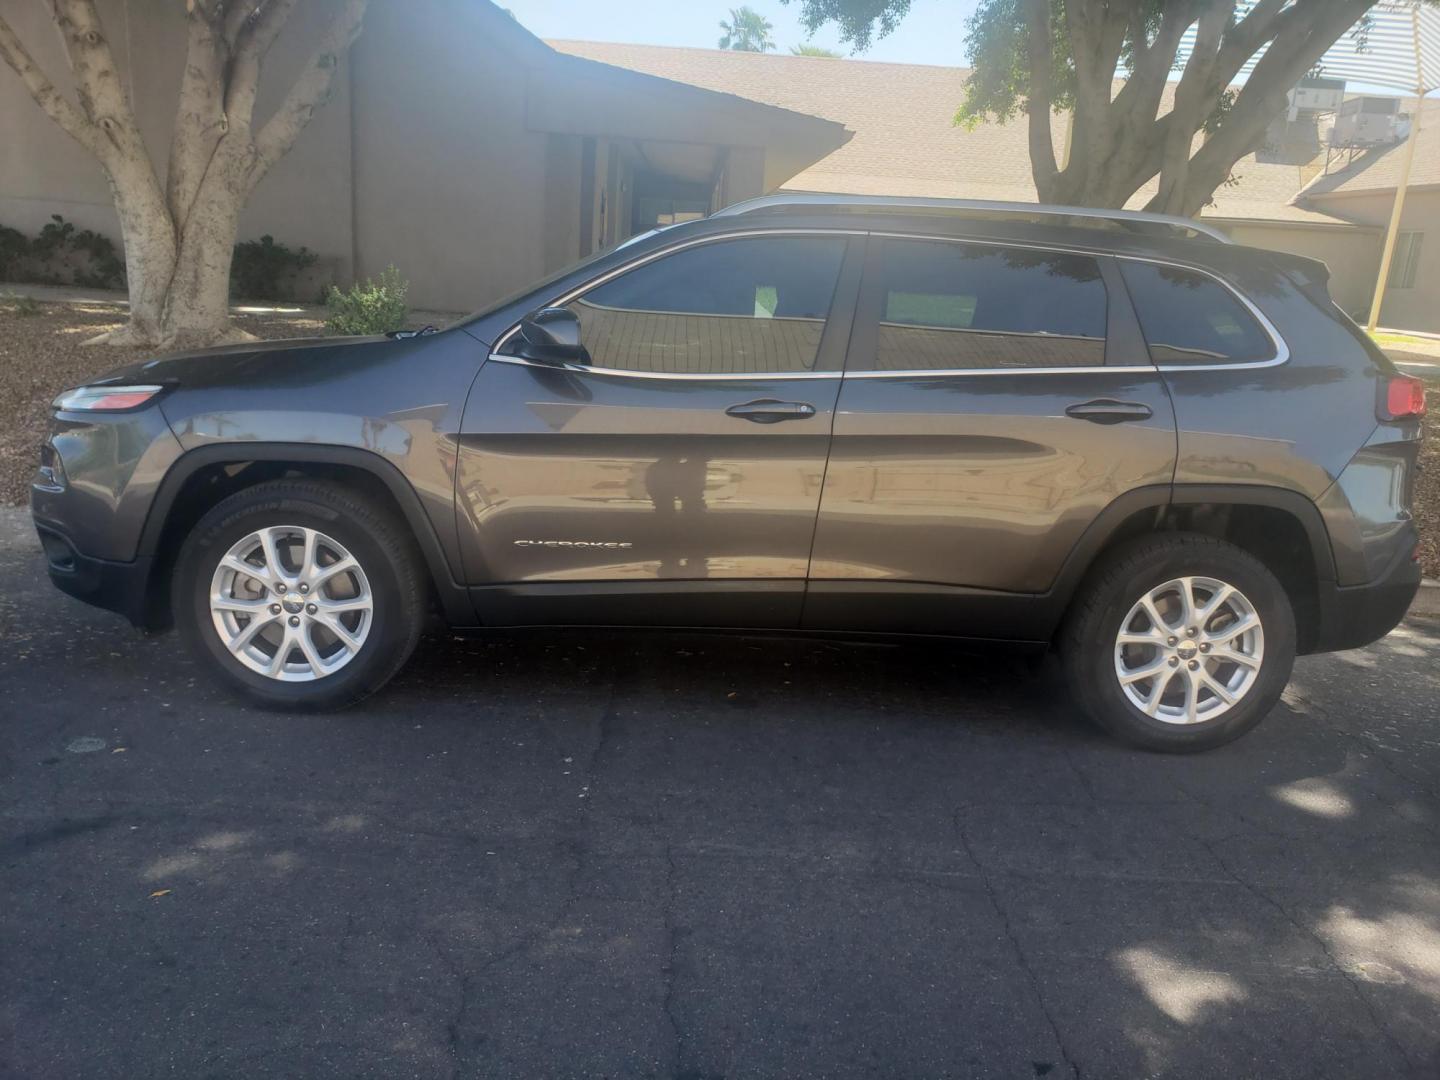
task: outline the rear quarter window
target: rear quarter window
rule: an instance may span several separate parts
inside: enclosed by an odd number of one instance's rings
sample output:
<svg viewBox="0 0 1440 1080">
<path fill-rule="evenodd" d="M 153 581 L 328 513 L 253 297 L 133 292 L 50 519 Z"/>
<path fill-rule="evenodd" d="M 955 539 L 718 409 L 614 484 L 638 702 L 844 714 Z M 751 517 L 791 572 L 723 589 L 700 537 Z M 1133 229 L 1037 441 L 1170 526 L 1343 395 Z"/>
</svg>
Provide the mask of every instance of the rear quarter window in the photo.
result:
<svg viewBox="0 0 1440 1080">
<path fill-rule="evenodd" d="M 1264 362 L 1277 356 L 1274 342 L 1242 302 L 1224 285 L 1207 275 L 1180 267 L 1122 259 L 1120 266 L 1153 362 L 1162 365 L 1197 365 Z"/>
</svg>

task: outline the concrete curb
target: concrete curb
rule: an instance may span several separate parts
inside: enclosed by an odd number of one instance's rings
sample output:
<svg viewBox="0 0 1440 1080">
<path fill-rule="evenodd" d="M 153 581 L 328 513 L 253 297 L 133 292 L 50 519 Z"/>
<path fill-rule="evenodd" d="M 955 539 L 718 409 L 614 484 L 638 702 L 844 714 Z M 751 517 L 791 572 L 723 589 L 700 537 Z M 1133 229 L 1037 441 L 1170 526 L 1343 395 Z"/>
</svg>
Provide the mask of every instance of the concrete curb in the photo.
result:
<svg viewBox="0 0 1440 1080">
<path fill-rule="evenodd" d="M 1424 579 L 1418 592 L 1409 609 L 1409 615 L 1440 615 L 1440 580 Z"/>
<path fill-rule="evenodd" d="M 40 548 L 39 541 L 34 529 L 29 508 L 22 506 L 0 506 L 0 553 L 18 552 L 23 553 L 39 552 Z"/>
</svg>

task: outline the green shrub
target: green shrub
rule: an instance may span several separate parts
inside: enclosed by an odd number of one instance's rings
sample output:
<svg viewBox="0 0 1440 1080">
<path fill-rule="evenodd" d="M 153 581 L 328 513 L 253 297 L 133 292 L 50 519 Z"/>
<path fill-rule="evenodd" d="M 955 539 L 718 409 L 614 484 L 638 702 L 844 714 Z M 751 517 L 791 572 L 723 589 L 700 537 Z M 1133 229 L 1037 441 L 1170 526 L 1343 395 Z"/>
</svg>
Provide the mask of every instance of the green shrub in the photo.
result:
<svg viewBox="0 0 1440 1080">
<path fill-rule="evenodd" d="M 273 300 L 287 298 L 293 295 L 292 285 L 297 274 L 317 262 L 317 256 L 302 245 L 297 251 L 275 241 L 268 233 L 258 240 L 238 243 L 233 250 L 230 284 L 231 295 L 242 298 Z"/>
<path fill-rule="evenodd" d="M 30 296 L 11 293 L 0 293 L 0 310 L 23 317 L 38 315 L 41 311 L 41 304 L 34 298 Z"/>
<path fill-rule="evenodd" d="M 14 276 L 20 269 L 19 263 L 29 252 L 30 240 L 19 230 L 0 225 L 0 281 L 14 280 Z"/>
<path fill-rule="evenodd" d="M 407 298 L 408 284 L 393 265 L 386 268 L 378 280 L 368 279 L 344 292 L 332 285 L 327 292 L 326 303 L 330 313 L 326 329 L 334 335 L 373 335 L 403 328 L 409 313 Z"/>
<path fill-rule="evenodd" d="M 71 284 L 89 288 L 119 288 L 125 285 L 124 263 L 113 241 L 89 229 L 77 230 L 73 223 L 66 222 L 61 215 L 55 213 L 36 239 L 30 242 L 29 256 L 40 268 L 39 276 L 60 284 Z M 83 256 L 82 265 L 75 265 L 74 256 Z M 68 271 L 68 282 L 63 273 L 57 273 L 56 269 Z"/>
<path fill-rule="evenodd" d="M 125 283 L 124 263 L 119 251 L 111 240 L 91 230 L 79 230 L 57 213 L 34 240 L 16 229 L 0 226 L 0 280 L 62 285 L 77 285 L 90 288 L 123 288 Z"/>
</svg>

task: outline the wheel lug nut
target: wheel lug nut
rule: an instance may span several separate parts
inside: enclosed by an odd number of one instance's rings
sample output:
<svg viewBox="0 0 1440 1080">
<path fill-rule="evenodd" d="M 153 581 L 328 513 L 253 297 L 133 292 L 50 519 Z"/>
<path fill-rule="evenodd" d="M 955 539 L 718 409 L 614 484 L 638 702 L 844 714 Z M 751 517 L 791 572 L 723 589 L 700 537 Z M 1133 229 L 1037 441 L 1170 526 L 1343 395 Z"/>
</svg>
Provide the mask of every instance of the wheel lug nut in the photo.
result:
<svg viewBox="0 0 1440 1080">
<path fill-rule="evenodd" d="M 1191 660 L 1188 664 L 1188 668 L 1193 671 L 1199 669 L 1199 662 L 1195 660 Z"/>
<path fill-rule="evenodd" d="M 291 616 L 289 620 L 289 625 L 293 627 L 298 627 L 300 624 L 300 620 L 298 616 Z"/>
<path fill-rule="evenodd" d="M 1178 643 L 1178 638 L 1171 636 L 1167 638 L 1167 644 L 1172 647 Z"/>
<path fill-rule="evenodd" d="M 270 612 L 273 614 L 280 614 L 282 609 L 280 604 L 271 604 L 270 607 Z"/>
<path fill-rule="evenodd" d="M 318 610 L 317 605 L 311 603 L 306 606 L 306 610 L 308 614 L 314 615 Z"/>
<path fill-rule="evenodd" d="M 308 584 L 301 583 L 299 587 L 299 591 L 303 594 L 308 593 L 309 589 Z"/>
<path fill-rule="evenodd" d="M 1168 662 L 1170 667 L 1177 667 L 1179 663 L 1179 657 L 1170 657 Z"/>
<path fill-rule="evenodd" d="M 1194 627 L 1189 627 L 1186 631 L 1187 636 L 1194 638 L 1197 634 L 1197 629 Z"/>
<path fill-rule="evenodd" d="M 1209 643 L 1201 643 L 1199 648 L 1202 653 L 1207 653 L 1210 651 L 1211 647 Z"/>
<path fill-rule="evenodd" d="M 287 592 L 287 587 L 284 582 L 277 584 L 276 589 L 277 593 L 283 594 Z"/>
</svg>

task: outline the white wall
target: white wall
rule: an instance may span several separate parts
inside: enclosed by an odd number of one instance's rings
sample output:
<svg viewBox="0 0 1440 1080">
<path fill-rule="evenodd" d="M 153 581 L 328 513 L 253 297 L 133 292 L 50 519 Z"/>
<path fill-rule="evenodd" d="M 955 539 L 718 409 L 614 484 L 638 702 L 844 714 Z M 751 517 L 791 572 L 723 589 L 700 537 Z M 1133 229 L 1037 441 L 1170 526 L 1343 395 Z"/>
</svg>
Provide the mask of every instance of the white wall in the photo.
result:
<svg viewBox="0 0 1440 1080">
<path fill-rule="evenodd" d="M 1236 242 L 1244 245 L 1292 253 L 1324 262 L 1330 272 L 1329 292 L 1332 298 L 1341 308 L 1352 315 L 1367 308 L 1373 291 L 1380 253 L 1380 235 L 1377 230 L 1260 223 L 1226 223 L 1222 226 Z"/>
<path fill-rule="evenodd" d="M 1397 329 L 1440 332 L 1440 186 L 1412 189 L 1407 194 L 1400 224 L 1400 231 L 1418 231 L 1424 234 L 1415 285 L 1408 289 L 1387 288 L 1382 304 L 1380 326 Z M 1356 195 L 1329 195 L 1324 200 L 1325 209 L 1353 220 L 1369 222 L 1381 230 L 1387 225 L 1393 204 L 1393 192 Z M 1372 295 L 1367 291 L 1363 307 L 1367 314 Z M 1371 277 L 1369 288 L 1373 291 L 1375 278 Z M 1376 265 L 1378 269 L 1379 247 L 1377 243 Z"/>
</svg>

